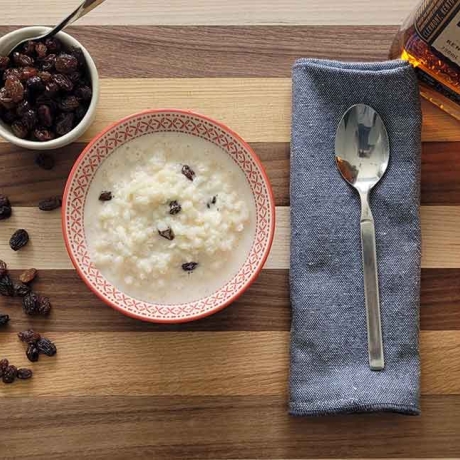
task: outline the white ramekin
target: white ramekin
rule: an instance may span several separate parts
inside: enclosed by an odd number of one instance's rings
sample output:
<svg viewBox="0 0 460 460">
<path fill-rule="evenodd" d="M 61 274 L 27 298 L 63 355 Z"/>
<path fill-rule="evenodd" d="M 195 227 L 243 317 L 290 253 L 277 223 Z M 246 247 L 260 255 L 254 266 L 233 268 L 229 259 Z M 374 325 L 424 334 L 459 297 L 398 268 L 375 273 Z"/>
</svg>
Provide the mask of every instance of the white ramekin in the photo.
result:
<svg viewBox="0 0 460 460">
<path fill-rule="evenodd" d="M 41 150 L 47 150 L 59 148 L 69 144 L 77 140 L 87 130 L 94 120 L 99 96 L 99 79 L 97 69 L 93 60 L 87 50 L 76 39 L 64 32 L 60 32 L 55 36 L 60 39 L 65 47 L 77 46 L 81 48 L 85 57 L 92 86 L 92 99 L 87 112 L 85 116 L 75 128 L 64 136 L 45 142 L 32 141 L 16 137 L 12 132 L 9 126 L 0 120 L 0 136 L 14 144 L 28 149 Z M 36 26 L 22 28 L 9 33 L 0 38 L 0 55 L 4 55 L 10 51 L 15 45 L 25 39 L 34 37 L 44 33 L 50 29 L 47 27 Z"/>
</svg>

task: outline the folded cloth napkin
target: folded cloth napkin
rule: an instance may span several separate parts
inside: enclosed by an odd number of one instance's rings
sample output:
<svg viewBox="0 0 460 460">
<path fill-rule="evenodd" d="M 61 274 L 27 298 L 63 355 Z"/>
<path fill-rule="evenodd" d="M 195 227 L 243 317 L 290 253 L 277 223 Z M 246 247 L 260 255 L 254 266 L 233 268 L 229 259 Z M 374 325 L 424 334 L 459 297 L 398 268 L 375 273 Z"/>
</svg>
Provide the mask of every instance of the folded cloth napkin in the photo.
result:
<svg viewBox="0 0 460 460">
<path fill-rule="evenodd" d="M 291 336 L 290 413 L 296 415 L 389 411 L 410 414 L 419 414 L 419 352 L 418 347 L 421 240 L 420 236 L 419 203 L 421 115 L 417 80 L 410 65 L 402 61 L 374 63 L 348 63 L 302 58 L 293 66 L 293 114 L 291 156 L 291 266 L 290 277 L 293 314 Z M 389 166 L 384 177 L 371 193 L 370 201 L 375 221 L 385 365 L 383 372 L 371 371 L 368 363 L 367 336 L 360 235 L 360 203 L 358 193 L 344 181 L 335 166 L 334 149 L 336 129 L 343 114 L 351 106 L 358 103 L 368 104 L 380 114 L 387 128 L 391 149 Z"/>
</svg>

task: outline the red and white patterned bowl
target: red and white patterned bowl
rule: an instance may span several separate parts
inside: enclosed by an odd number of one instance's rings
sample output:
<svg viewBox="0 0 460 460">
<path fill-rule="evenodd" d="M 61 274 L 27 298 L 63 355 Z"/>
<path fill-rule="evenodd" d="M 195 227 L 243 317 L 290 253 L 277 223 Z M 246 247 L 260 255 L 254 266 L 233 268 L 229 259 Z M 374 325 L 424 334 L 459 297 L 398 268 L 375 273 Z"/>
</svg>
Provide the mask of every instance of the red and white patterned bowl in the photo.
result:
<svg viewBox="0 0 460 460">
<path fill-rule="evenodd" d="M 110 126 L 94 138 L 78 158 L 68 178 L 63 199 L 63 232 L 67 250 L 78 273 L 90 289 L 107 304 L 127 315 L 144 321 L 170 323 L 191 321 L 213 314 L 231 303 L 246 290 L 259 274 L 268 256 L 274 236 L 275 220 L 275 208 L 273 194 L 268 178 L 260 161 L 249 145 L 239 136 L 224 125 L 205 116 L 188 111 L 172 109 L 170 110 L 148 110 L 125 118 Z M 118 147 L 138 137 L 157 132 L 178 132 L 200 137 L 222 148 L 243 171 L 251 187 L 256 207 L 256 232 L 252 246 L 243 265 L 235 276 L 224 286 L 212 294 L 196 301 L 178 304 L 158 304 L 145 302 L 127 295 L 105 279 L 92 262 L 87 245 L 84 224 L 84 209 L 88 190 L 98 168 L 103 162 Z"/>
</svg>

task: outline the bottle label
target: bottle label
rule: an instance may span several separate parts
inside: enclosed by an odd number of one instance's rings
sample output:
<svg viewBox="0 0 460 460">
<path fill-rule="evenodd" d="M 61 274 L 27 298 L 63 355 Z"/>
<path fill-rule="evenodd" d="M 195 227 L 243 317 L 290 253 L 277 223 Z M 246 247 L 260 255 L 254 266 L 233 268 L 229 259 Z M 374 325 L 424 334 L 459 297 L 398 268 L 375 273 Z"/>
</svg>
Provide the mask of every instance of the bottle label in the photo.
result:
<svg viewBox="0 0 460 460">
<path fill-rule="evenodd" d="M 440 54 L 456 64 L 460 66 L 460 0 L 424 0 L 417 11 L 415 23 L 416 30 L 421 39 L 431 46 Z"/>
</svg>

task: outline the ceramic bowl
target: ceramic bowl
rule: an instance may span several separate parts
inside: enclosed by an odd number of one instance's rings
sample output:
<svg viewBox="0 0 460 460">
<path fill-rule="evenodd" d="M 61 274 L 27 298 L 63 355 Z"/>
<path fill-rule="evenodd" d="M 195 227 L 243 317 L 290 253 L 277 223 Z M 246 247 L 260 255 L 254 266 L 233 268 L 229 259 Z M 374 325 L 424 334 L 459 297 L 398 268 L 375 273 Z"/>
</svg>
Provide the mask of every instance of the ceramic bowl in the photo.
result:
<svg viewBox="0 0 460 460">
<path fill-rule="evenodd" d="M 259 274 L 269 253 L 273 239 L 275 226 L 275 205 L 270 183 L 259 159 L 249 145 L 238 135 L 221 123 L 202 115 L 182 110 L 168 109 L 166 110 L 150 110 L 135 114 L 121 120 L 110 126 L 93 139 L 77 160 L 69 176 L 64 193 L 62 219 L 64 238 L 69 255 L 78 273 L 90 289 L 107 304 L 125 314 L 138 319 L 152 322 L 175 323 L 195 320 L 215 313 L 231 303 L 246 290 Z M 146 302 L 132 297 L 121 291 L 104 277 L 92 262 L 86 239 L 84 213 L 88 190 L 98 168 L 118 147 L 138 137 L 159 132 L 178 132 L 202 138 L 220 147 L 242 170 L 250 186 L 255 204 L 256 214 L 256 229 L 252 244 L 245 261 L 236 274 L 230 281 L 212 294 L 193 302 L 177 304 L 159 304 Z"/>
<path fill-rule="evenodd" d="M 92 86 L 93 93 L 91 103 L 85 116 L 77 126 L 71 131 L 65 135 L 49 141 L 43 142 L 34 141 L 18 138 L 12 132 L 9 126 L 0 120 L 0 136 L 14 144 L 28 149 L 39 150 L 47 150 L 59 148 L 69 144 L 77 140 L 91 125 L 95 117 L 99 94 L 99 79 L 97 70 L 93 60 L 88 52 L 81 43 L 67 33 L 60 32 L 55 36 L 60 39 L 66 48 L 73 46 L 81 48 L 85 57 Z M 18 43 L 25 39 L 34 37 L 44 33 L 50 29 L 47 27 L 35 26 L 22 28 L 9 33 L 0 38 L 0 55 L 6 54 Z"/>
</svg>

